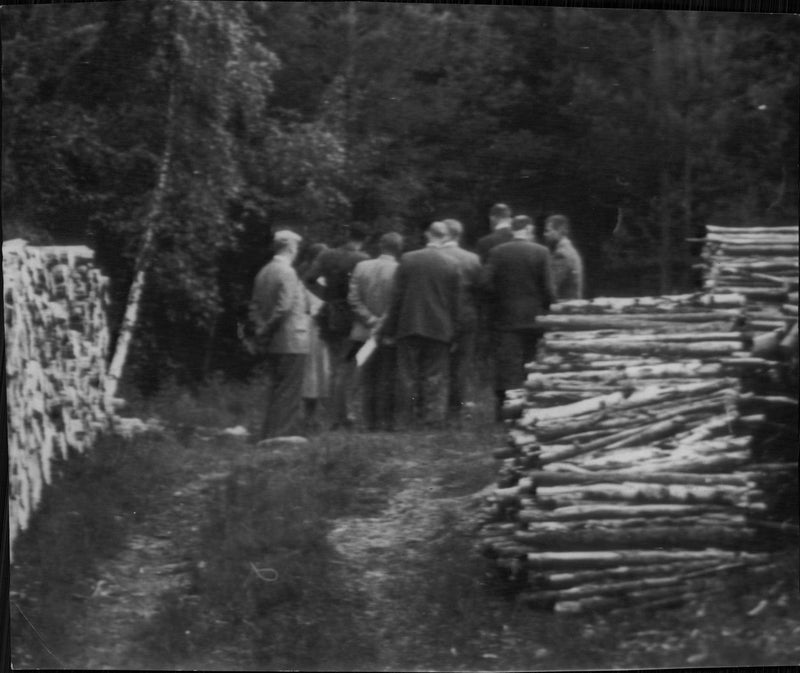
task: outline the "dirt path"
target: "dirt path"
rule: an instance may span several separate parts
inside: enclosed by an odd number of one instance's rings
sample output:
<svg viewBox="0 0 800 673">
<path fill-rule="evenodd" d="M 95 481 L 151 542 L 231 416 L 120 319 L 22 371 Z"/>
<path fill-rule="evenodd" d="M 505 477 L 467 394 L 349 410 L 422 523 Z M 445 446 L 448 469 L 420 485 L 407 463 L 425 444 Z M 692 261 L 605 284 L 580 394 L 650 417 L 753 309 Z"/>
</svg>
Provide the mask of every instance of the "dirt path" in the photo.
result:
<svg viewBox="0 0 800 673">
<path fill-rule="evenodd" d="M 168 592 L 177 592 L 187 601 L 194 600 L 191 592 L 194 551 L 197 546 L 197 534 L 206 511 L 206 498 L 215 483 L 225 479 L 230 471 L 217 469 L 203 474 L 173 492 L 161 511 L 147 519 L 127 538 L 123 550 L 113 558 L 101 563 L 93 591 L 86 599 L 87 605 L 87 619 L 81 626 L 79 642 L 83 651 L 82 660 L 70 662 L 74 667 L 90 669 L 117 669 L 129 667 L 136 663 L 136 638 L 145 623 L 156 614 Z"/>
</svg>

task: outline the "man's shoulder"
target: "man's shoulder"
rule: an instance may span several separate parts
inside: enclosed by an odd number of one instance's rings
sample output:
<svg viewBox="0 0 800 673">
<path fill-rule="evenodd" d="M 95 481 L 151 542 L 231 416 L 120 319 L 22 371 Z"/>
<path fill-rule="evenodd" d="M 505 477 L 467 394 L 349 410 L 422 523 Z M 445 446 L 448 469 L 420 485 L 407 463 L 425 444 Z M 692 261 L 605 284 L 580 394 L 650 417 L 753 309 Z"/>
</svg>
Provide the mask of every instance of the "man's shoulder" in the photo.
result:
<svg viewBox="0 0 800 673">
<path fill-rule="evenodd" d="M 450 246 L 441 248 L 442 252 L 462 263 L 467 264 L 480 264 L 479 256 L 475 253 L 458 246 Z"/>
</svg>

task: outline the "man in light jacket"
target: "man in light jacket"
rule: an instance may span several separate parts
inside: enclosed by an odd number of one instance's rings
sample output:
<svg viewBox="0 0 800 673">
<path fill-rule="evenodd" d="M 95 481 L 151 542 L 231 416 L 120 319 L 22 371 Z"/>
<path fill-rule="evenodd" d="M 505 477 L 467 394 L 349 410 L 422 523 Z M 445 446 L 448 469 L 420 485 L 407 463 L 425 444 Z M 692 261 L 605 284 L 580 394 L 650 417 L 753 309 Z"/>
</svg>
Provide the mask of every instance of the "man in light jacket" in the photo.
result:
<svg viewBox="0 0 800 673">
<path fill-rule="evenodd" d="M 309 349 L 309 337 L 310 319 L 307 292 L 292 265 L 302 238 L 291 230 L 277 231 L 274 237 L 275 254 L 272 260 L 260 270 L 255 279 L 251 305 L 251 319 L 261 351 L 265 354 L 269 377 L 266 413 L 261 432 L 261 438 L 298 434 L 302 421 L 302 390 L 305 362 Z"/>
<path fill-rule="evenodd" d="M 380 238 L 379 247 L 380 255 L 374 259 L 358 262 L 351 275 L 348 299 L 355 316 L 350 338 L 357 343 L 364 343 L 378 331 L 389 309 L 394 283 L 395 274 L 398 263 L 397 259 L 402 251 L 402 237 L 396 233 L 387 233 Z M 367 430 L 394 430 L 395 387 L 397 374 L 397 348 L 394 344 L 380 343 L 362 367 L 361 378 L 363 397 L 362 411 Z"/>
<path fill-rule="evenodd" d="M 570 232 L 570 224 L 566 215 L 550 215 L 545 221 L 543 237 L 551 252 L 551 262 L 556 296 L 557 300 L 583 299 L 584 285 L 583 261 L 569 238 Z"/>
</svg>

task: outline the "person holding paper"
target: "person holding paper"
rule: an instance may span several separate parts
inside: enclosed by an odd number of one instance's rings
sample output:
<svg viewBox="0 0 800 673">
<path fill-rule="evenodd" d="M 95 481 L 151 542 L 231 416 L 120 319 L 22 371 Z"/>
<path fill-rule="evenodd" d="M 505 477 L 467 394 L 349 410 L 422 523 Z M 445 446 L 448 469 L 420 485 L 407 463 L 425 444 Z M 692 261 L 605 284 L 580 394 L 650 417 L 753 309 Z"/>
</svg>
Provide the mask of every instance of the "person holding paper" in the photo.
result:
<svg viewBox="0 0 800 673">
<path fill-rule="evenodd" d="M 354 314 L 354 323 L 350 336 L 354 342 L 366 342 L 366 347 L 359 352 L 367 355 L 370 348 L 375 347 L 361 367 L 363 399 L 362 411 L 367 430 L 394 430 L 395 387 L 397 364 L 397 348 L 394 344 L 376 343 L 375 334 L 380 327 L 389 308 L 394 284 L 394 278 L 403 241 L 400 235 L 392 232 L 383 235 L 379 242 L 379 255 L 374 259 L 359 262 L 355 267 L 350 279 L 348 299 Z"/>
</svg>

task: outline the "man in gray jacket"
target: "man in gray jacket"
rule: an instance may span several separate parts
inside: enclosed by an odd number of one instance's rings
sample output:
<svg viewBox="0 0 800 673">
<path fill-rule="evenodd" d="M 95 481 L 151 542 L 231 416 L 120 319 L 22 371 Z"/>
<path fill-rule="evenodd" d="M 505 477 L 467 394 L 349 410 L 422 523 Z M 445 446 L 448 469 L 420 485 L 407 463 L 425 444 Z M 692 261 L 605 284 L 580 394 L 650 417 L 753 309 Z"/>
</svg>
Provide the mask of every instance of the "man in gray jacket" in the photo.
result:
<svg viewBox="0 0 800 673">
<path fill-rule="evenodd" d="M 261 351 L 265 354 L 269 378 L 266 414 L 261 432 L 261 439 L 299 433 L 302 421 L 302 388 L 305 360 L 309 350 L 309 334 L 310 320 L 308 294 L 292 265 L 297 253 L 301 237 L 292 231 L 282 230 L 274 235 L 275 254 L 272 260 L 260 270 L 255 280 L 251 305 L 251 319 Z"/>
<path fill-rule="evenodd" d="M 350 336 L 353 341 L 361 344 L 377 333 L 388 312 L 393 291 L 395 274 L 403 241 L 400 233 L 385 233 L 379 240 L 380 255 L 376 258 L 359 262 L 355 267 L 351 276 L 348 299 L 355 315 L 354 325 Z M 394 430 L 395 392 L 397 373 L 397 347 L 380 342 L 362 368 L 361 384 L 363 394 L 362 411 L 367 430 Z"/>
</svg>

